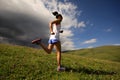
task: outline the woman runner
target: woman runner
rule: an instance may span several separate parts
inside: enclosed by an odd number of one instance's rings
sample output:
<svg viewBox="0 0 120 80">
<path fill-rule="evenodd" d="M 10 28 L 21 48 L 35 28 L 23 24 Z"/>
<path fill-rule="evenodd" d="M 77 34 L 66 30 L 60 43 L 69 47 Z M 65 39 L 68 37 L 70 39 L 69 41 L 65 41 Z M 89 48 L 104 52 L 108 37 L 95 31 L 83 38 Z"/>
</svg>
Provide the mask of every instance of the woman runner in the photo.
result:
<svg viewBox="0 0 120 80">
<path fill-rule="evenodd" d="M 59 36 L 59 33 L 63 33 L 63 30 L 61 30 L 61 23 L 63 18 L 62 15 L 55 11 L 56 12 L 51 13 L 57 18 L 51 22 L 50 22 L 49 26 L 50 32 L 50 37 L 48 43 L 49 43 L 47 48 L 41 41 L 41 39 L 37 39 L 32 41 L 32 44 L 36 44 L 41 46 L 48 54 L 50 54 L 53 48 L 54 47 L 55 47 L 57 54 L 57 62 L 58 68 L 57 66 L 57 71 L 63 71 L 66 69 L 63 67 L 61 67 L 61 44 Z"/>
</svg>

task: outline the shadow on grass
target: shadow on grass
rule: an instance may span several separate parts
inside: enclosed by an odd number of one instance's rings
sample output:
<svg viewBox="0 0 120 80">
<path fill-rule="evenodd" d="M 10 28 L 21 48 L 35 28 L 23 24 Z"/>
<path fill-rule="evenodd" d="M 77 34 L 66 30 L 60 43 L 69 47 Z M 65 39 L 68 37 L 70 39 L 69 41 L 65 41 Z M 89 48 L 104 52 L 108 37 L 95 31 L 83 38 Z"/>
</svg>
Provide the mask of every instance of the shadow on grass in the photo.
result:
<svg viewBox="0 0 120 80">
<path fill-rule="evenodd" d="M 118 74 L 115 72 L 113 72 L 100 70 L 89 69 L 84 67 L 82 68 L 76 68 L 78 69 L 70 68 L 66 68 L 66 72 L 72 72 L 83 73 L 90 74 L 103 75 L 111 75 Z"/>
</svg>

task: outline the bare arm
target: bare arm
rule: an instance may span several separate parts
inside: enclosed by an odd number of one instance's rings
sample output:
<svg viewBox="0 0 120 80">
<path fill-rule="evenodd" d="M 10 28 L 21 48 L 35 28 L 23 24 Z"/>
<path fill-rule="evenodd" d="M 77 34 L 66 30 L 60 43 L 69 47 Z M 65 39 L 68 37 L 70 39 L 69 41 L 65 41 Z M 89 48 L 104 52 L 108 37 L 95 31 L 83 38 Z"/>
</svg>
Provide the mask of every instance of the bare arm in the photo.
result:
<svg viewBox="0 0 120 80">
<path fill-rule="evenodd" d="M 50 33 L 53 33 L 53 23 L 51 21 L 49 24 Z"/>
<path fill-rule="evenodd" d="M 61 21 L 57 19 L 58 20 L 55 20 L 51 22 L 50 22 L 49 26 L 51 35 L 52 34 L 54 34 L 53 29 L 53 24 L 60 24 Z"/>
</svg>

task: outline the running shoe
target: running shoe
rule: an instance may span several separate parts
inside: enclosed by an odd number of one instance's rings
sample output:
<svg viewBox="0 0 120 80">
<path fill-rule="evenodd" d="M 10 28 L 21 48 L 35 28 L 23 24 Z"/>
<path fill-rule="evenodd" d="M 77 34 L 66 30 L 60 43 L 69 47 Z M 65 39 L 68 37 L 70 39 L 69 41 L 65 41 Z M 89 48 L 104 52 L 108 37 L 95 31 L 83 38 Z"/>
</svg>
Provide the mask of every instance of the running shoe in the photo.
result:
<svg viewBox="0 0 120 80">
<path fill-rule="evenodd" d="M 59 67 L 58 66 L 57 71 L 65 71 L 65 68 L 63 67 Z"/>
<path fill-rule="evenodd" d="M 41 40 L 42 39 L 36 39 L 32 41 L 32 44 L 40 44 Z"/>
</svg>

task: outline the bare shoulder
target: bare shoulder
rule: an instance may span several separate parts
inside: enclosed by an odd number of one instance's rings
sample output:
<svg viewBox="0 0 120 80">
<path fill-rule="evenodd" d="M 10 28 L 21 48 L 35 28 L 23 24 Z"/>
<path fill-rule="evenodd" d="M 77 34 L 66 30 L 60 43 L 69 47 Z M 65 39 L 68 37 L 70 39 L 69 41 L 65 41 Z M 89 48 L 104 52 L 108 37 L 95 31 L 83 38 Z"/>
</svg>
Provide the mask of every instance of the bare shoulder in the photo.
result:
<svg viewBox="0 0 120 80">
<path fill-rule="evenodd" d="M 60 24 L 61 22 L 61 20 L 57 19 L 50 22 L 52 24 Z"/>
</svg>

